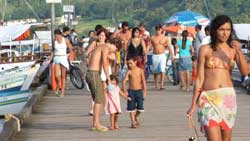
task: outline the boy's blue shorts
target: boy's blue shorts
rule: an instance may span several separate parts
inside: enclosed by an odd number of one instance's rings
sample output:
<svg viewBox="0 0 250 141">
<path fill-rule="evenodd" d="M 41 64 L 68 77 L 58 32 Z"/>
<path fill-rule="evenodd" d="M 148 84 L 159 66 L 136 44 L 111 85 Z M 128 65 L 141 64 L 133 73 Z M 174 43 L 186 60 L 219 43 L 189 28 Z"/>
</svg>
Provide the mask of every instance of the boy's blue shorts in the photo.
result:
<svg viewBox="0 0 250 141">
<path fill-rule="evenodd" d="M 131 101 L 128 101 L 127 104 L 127 108 L 128 112 L 135 112 L 133 111 L 137 110 L 141 112 L 145 111 L 144 110 L 144 105 L 143 107 L 144 103 L 143 105 L 144 101 L 143 92 L 142 90 L 133 90 L 129 89 L 128 92 L 128 94 L 131 99 Z"/>
</svg>

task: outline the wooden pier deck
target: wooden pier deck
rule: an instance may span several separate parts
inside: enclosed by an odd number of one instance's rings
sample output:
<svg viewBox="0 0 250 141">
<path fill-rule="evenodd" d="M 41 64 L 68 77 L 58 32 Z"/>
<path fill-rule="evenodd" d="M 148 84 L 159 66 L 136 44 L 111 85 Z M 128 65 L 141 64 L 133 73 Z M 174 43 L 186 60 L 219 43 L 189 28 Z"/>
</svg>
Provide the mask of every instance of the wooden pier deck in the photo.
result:
<svg viewBox="0 0 250 141">
<path fill-rule="evenodd" d="M 167 88 L 163 91 L 154 90 L 152 82 L 147 83 L 149 95 L 145 99 L 145 113 L 142 114 L 141 125 L 138 129 L 130 129 L 130 119 L 128 114 L 125 109 L 126 105 L 126 101 L 122 99 L 121 101 L 123 112 L 120 116 L 119 121 L 120 129 L 115 131 L 101 132 L 103 133 L 91 131 L 92 117 L 87 114 L 90 108 L 91 99 L 90 95 L 85 89 L 81 90 L 78 90 L 69 85 L 65 97 L 61 98 L 57 97 L 50 91 L 45 95 L 41 101 L 35 108 L 31 118 L 32 120 L 23 126 L 22 130 L 14 137 L 14 141 L 92 141 L 171 141 L 188 141 L 188 136 L 193 133 L 188 126 L 188 121 L 185 114 L 190 102 L 192 94 L 191 92 L 181 92 L 177 86 L 173 86 L 166 82 Z M 250 95 L 246 95 L 243 89 L 236 88 L 238 96 L 237 98 L 238 104 L 238 115 L 235 127 L 233 131 L 233 141 L 250 141 Z M 101 120 L 104 125 L 109 125 L 109 117 L 103 113 L 101 115 Z M 199 132 L 202 141 L 206 138 Z"/>
</svg>

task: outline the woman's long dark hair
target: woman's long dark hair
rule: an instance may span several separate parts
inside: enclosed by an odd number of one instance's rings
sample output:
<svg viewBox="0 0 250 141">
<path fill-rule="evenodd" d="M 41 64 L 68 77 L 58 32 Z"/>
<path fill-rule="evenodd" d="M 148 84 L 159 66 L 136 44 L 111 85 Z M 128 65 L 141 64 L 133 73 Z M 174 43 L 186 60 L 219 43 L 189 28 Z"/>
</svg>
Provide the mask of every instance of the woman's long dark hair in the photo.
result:
<svg viewBox="0 0 250 141">
<path fill-rule="evenodd" d="M 187 40 L 188 32 L 189 31 L 185 30 L 182 32 L 182 49 L 185 49 L 186 48 L 186 44 Z"/>
<path fill-rule="evenodd" d="M 227 39 L 227 43 L 231 48 L 231 44 L 232 40 L 237 39 L 238 39 L 236 35 L 235 31 L 233 27 L 232 21 L 228 16 L 224 15 L 220 15 L 218 16 L 217 16 L 212 20 L 210 28 L 211 42 L 211 48 L 214 50 L 216 50 L 216 46 L 218 42 L 217 34 L 217 30 L 218 28 L 226 23 L 230 23 L 231 28 L 231 32 L 228 41 Z"/>
<path fill-rule="evenodd" d="M 136 31 L 139 31 L 140 33 L 140 29 L 138 27 L 134 27 L 132 30 L 132 38 L 134 38 L 136 36 L 134 35 Z"/>
</svg>

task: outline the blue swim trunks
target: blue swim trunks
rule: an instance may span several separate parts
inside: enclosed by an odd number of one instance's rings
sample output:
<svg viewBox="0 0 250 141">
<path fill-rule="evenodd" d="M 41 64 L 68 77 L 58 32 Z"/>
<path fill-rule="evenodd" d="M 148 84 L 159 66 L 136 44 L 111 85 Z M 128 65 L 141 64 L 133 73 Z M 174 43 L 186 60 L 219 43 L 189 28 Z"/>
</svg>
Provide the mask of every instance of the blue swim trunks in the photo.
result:
<svg viewBox="0 0 250 141">
<path fill-rule="evenodd" d="M 131 101 L 127 101 L 127 108 L 128 112 L 135 112 L 133 111 L 137 110 L 141 112 L 145 111 L 144 110 L 144 104 L 143 91 L 141 90 L 133 90 L 129 89 L 128 92 L 129 96 L 131 99 Z"/>
</svg>

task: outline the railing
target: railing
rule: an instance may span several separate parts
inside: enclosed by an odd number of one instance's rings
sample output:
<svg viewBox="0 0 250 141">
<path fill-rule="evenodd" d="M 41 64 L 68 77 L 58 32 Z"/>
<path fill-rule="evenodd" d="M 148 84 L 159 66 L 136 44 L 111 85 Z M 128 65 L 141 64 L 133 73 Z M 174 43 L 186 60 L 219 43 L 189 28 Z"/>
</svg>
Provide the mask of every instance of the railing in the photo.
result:
<svg viewBox="0 0 250 141">
<path fill-rule="evenodd" d="M 39 60 L 40 59 L 40 55 L 25 55 L 27 56 L 12 57 L 1 57 L 0 60 L 0 64 L 9 63 L 23 62 L 28 61 L 35 60 Z"/>
</svg>

